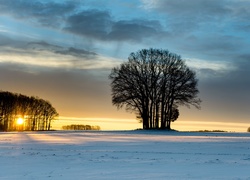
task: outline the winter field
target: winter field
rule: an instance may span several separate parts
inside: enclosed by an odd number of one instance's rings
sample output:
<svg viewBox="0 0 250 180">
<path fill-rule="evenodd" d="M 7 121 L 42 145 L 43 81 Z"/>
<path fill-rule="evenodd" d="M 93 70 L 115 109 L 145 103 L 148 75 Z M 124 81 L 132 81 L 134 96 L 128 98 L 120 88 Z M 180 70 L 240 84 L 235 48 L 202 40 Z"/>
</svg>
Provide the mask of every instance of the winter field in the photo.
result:
<svg viewBox="0 0 250 180">
<path fill-rule="evenodd" d="M 90 179 L 120 179 L 204 179 L 250 179 L 250 133 L 205 133 L 183 132 L 143 131 L 82 131 L 78 132 L 70 131 L 53 131 L 49 132 L 16 132 L 0 133 L 0 180 L 32 180 L 51 179 L 66 180 L 71 179 L 75 180 Z"/>
</svg>

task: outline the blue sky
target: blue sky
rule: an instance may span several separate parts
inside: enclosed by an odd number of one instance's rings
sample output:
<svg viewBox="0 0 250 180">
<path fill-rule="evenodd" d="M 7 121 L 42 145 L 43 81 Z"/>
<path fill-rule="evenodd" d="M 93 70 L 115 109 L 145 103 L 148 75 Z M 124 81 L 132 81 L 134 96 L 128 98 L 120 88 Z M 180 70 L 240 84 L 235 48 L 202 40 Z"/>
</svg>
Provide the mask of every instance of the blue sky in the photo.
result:
<svg viewBox="0 0 250 180">
<path fill-rule="evenodd" d="M 69 1 L 57 0 L 35 0 L 31 1 L 13 0 L 0 0 L 0 89 L 8 91 L 38 96 L 49 100 L 55 107 L 61 116 L 85 118 L 135 119 L 135 115 L 122 111 L 118 111 L 112 106 L 108 76 L 112 67 L 116 66 L 125 61 L 130 53 L 145 48 L 156 48 L 167 49 L 172 52 L 181 55 L 188 65 L 196 71 L 199 81 L 200 97 L 203 101 L 201 110 L 181 108 L 179 122 L 189 121 L 250 123 L 250 115 L 249 111 L 250 103 L 249 91 L 250 87 L 250 51 L 250 0 L 190 0 L 186 1 L 180 0 L 132 0 L 128 1 L 116 0 L 73 0 Z"/>
</svg>

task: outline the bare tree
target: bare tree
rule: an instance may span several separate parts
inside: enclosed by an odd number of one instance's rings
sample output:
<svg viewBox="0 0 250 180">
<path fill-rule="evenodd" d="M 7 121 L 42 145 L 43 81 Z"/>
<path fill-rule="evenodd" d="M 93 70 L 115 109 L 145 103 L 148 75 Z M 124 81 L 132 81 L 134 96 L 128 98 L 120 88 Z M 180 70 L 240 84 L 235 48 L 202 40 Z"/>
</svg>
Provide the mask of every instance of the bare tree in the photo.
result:
<svg viewBox="0 0 250 180">
<path fill-rule="evenodd" d="M 109 77 L 111 79 L 112 99 L 112 103 L 120 109 L 124 106 L 128 110 L 136 113 L 143 123 L 143 129 L 161 128 L 164 129 L 171 129 L 170 125 L 172 121 L 176 120 L 179 115 L 178 105 L 185 105 L 189 106 L 192 105 L 199 108 L 201 100 L 197 97 L 198 93 L 197 84 L 197 80 L 194 72 L 187 67 L 181 57 L 166 50 L 150 49 L 144 49 L 135 53 L 131 53 L 128 58 L 128 62 L 123 63 L 118 67 L 113 68 Z"/>
</svg>

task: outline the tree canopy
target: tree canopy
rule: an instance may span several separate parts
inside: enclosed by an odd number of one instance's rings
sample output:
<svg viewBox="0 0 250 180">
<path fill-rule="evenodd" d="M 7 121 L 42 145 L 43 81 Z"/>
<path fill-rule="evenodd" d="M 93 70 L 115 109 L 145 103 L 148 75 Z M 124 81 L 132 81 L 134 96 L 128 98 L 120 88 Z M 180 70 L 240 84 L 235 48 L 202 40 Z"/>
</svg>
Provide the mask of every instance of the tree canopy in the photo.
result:
<svg viewBox="0 0 250 180">
<path fill-rule="evenodd" d="M 2 130 L 6 131 L 19 130 L 21 125 L 21 130 L 50 130 L 51 126 L 51 122 L 58 114 L 56 110 L 49 101 L 44 100 L 37 97 L 30 97 L 20 94 L 12 93 L 10 92 L 0 91 L 0 126 Z M 16 123 L 18 118 L 24 119 L 24 123 L 20 124 Z"/>
<path fill-rule="evenodd" d="M 135 53 L 131 53 L 128 58 L 128 61 L 123 63 L 118 67 L 113 68 L 109 77 L 111 81 L 112 99 L 112 103 L 119 108 L 125 106 L 127 110 L 135 112 L 141 120 L 143 124 L 143 129 L 161 128 L 162 129 L 171 129 L 170 124 L 178 118 L 179 114 L 178 106 L 184 105 L 188 106 L 192 105 L 199 109 L 201 101 L 198 97 L 199 91 L 197 87 L 198 81 L 195 72 L 189 68 L 187 66 L 181 56 L 171 53 L 167 50 L 151 49 L 143 49 Z"/>
</svg>

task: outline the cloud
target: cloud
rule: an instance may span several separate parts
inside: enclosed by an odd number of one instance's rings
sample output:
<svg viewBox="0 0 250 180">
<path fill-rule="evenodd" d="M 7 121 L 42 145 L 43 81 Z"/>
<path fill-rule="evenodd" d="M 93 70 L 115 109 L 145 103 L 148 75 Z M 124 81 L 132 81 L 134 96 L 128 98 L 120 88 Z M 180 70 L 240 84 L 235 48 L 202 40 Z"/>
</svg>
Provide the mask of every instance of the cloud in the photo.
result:
<svg viewBox="0 0 250 180">
<path fill-rule="evenodd" d="M 56 27 L 61 25 L 60 21 L 64 19 L 66 15 L 73 12 L 77 8 L 76 3 L 68 1 L 69 2 L 57 3 L 53 2 L 35 1 L 10 0 L 6 1 L 4 0 L 0 0 L 0 10 L 1 14 L 10 14 L 16 18 L 21 19 L 29 19 L 31 22 L 40 24 L 43 26 L 47 26 Z"/>
<path fill-rule="evenodd" d="M 219 18 L 224 18 L 229 16 L 232 15 L 233 1 L 231 0 L 219 0 L 221 1 L 213 0 L 208 0 L 210 1 L 202 0 L 194 0 L 184 1 L 176 0 L 178 1 L 167 0 L 161 1 L 163 0 L 142 0 L 143 4 L 143 6 L 142 7 L 148 10 L 159 11 L 162 13 L 169 15 L 168 21 L 169 20 L 174 17 L 174 21 L 179 20 L 183 22 L 185 21 L 192 22 L 196 22 L 201 23 L 205 21 L 215 20 L 219 20 Z"/>
<path fill-rule="evenodd" d="M 66 50 L 62 50 L 56 51 L 54 52 L 56 53 L 67 55 L 70 55 L 80 57 L 93 56 L 98 55 L 94 52 L 87 51 L 83 49 L 78 49 L 71 47 Z"/>
<path fill-rule="evenodd" d="M 250 69 L 249 71 L 250 63 L 250 54 L 248 53 L 239 55 L 238 53 L 232 53 L 230 59 L 226 59 L 225 56 L 218 60 L 213 60 L 210 58 L 209 60 L 201 59 L 187 59 L 186 64 L 197 72 L 197 77 L 199 80 L 199 84 L 200 96 L 203 102 L 202 105 L 202 111 L 208 114 L 206 118 L 210 117 L 212 122 L 212 114 L 217 114 L 217 120 L 230 121 L 234 120 L 235 122 L 240 121 L 245 121 L 249 119 L 248 108 L 250 104 L 249 92 L 250 86 Z M 211 114 L 210 116 L 209 111 Z"/>
<path fill-rule="evenodd" d="M 188 32 L 199 29 L 208 23 L 207 25 L 211 25 L 214 26 L 214 23 L 219 22 L 223 19 L 229 15 L 231 10 L 225 5 L 225 0 L 219 0 L 221 1 L 213 0 L 208 0 L 210 1 L 202 0 L 175 1 L 169 0 L 142 0 L 143 4 L 143 8 L 149 11 L 152 11 L 166 15 L 165 19 L 166 26 L 175 34 L 181 34 L 184 32 Z"/>
<path fill-rule="evenodd" d="M 231 79 L 237 82 L 238 83 L 238 87 L 243 87 L 248 91 L 250 88 L 250 78 L 249 80 L 250 74 L 250 68 L 249 70 L 250 64 L 250 55 L 248 52 L 247 54 L 243 54 L 239 56 L 236 56 L 235 59 L 234 64 L 237 68 L 237 72 L 236 72 L 233 74 L 231 74 Z"/>
<path fill-rule="evenodd" d="M 4 35 L 0 34 L 0 45 L 1 49 L 3 47 L 20 47 L 20 48 L 22 47 L 24 42 L 19 40 L 14 40 L 11 38 Z"/>
<path fill-rule="evenodd" d="M 0 14 L 10 15 L 16 18 L 16 19 L 27 20 L 32 23 L 37 24 L 41 26 L 50 27 L 67 32 L 80 36 L 92 39 L 104 41 L 119 41 L 140 42 L 144 40 L 144 39 L 157 37 L 157 33 L 164 33 L 160 23 L 158 20 L 138 19 L 123 19 L 117 20 L 111 15 L 109 11 L 94 9 L 92 9 L 87 6 L 84 6 L 82 2 L 76 7 L 76 2 L 72 1 L 63 1 L 60 3 L 56 2 L 32 1 L 10 0 L 8 1 L 0 0 Z"/>
<path fill-rule="evenodd" d="M 161 33 L 162 29 L 160 24 L 158 21 L 154 20 L 132 20 L 126 21 L 122 20 L 124 21 L 119 21 L 113 24 L 112 29 L 108 36 L 110 40 L 120 40 L 118 41 L 128 40 L 138 42 L 142 41 L 144 38 L 153 37 L 157 37 L 158 34 Z"/>
<path fill-rule="evenodd" d="M 202 15 L 202 17 L 207 16 L 212 16 L 209 14 L 220 14 L 218 15 L 224 14 L 228 12 L 228 8 L 224 6 L 225 2 L 225 0 L 218 1 L 216 0 L 212 0 L 208 1 L 204 0 L 197 0 L 181 1 L 163 0 L 165 1 L 159 0 L 142 0 L 144 8 L 149 10 L 154 9 L 156 9 L 162 11 L 162 12 L 170 14 L 183 16 L 184 14 L 186 15 L 190 15 L 194 16 L 195 14 L 198 15 Z"/>
<path fill-rule="evenodd" d="M 236 29 L 247 33 L 250 31 L 250 23 L 246 23 L 248 24 L 243 24 L 236 26 L 235 30 Z"/>
<path fill-rule="evenodd" d="M 250 3 L 249 1 L 241 0 L 208 0 L 190 0 L 186 1 L 178 0 L 174 1 L 170 0 L 141 0 L 142 4 L 142 8 L 150 12 L 155 12 L 160 13 L 165 15 L 166 20 L 165 22 L 168 27 L 169 28 L 176 33 L 180 33 L 194 31 L 199 31 L 199 30 L 207 32 L 208 30 L 211 31 L 215 30 L 228 31 L 228 29 L 225 30 L 224 28 L 234 28 L 227 25 L 232 24 L 235 26 L 242 26 L 243 29 L 249 27 L 242 24 L 249 24 L 250 8 L 249 10 Z"/>
<path fill-rule="evenodd" d="M 184 39 L 183 43 L 182 43 L 176 45 L 185 53 L 189 54 L 190 59 L 191 58 L 206 59 L 210 59 L 210 61 L 233 61 L 235 56 L 236 55 L 243 52 L 240 51 L 247 51 L 248 43 L 246 40 L 239 36 L 227 35 L 215 33 L 216 34 L 207 34 L 202 36 L 198 35 L 194 36 L 190 36 Z M 197 55 L 194 58 L 193 55 Z"/>
<path fill-rule="evenodd" d="M 29 42 L 27 43 L 27 47 L 34 49 L 40 49 L 42 50 L 46 49 L 51 50 L 56 49 L 60 50 L 58 49 L 62 49 L 62 47 L 57 45 L 53 45 L 48 43 L 44 41 L 39 41 L 41 42 Z"/>
<path fill-rule="evenodd" d="M 197 76 L 200 81 L 207 81 L 213 79 L 223 78 L 227 76 L 232 73 L 234 73 L 239 70 L 238 69 L 233 62 L 223 61 L 215 61 L 200 59 L 186 59 L 186 64 L 197 73 Z"/>
<path fill-rule="evenodd" d="M 98 54 L 94 52 L 88 51 L 83 49 L 79 49 L 71 47 L 66 48 L 61 46 L 53 45 L 43 41 L 39 42 L 29 42 L 29 43 L 12 41 L 8 46 L 3 46 L 0 50 L 0 63 L 3 64 L 9 63 L 13 64 L 17 64 L 27 66 L 26 71 L 39 71 L 39 68 L 47 68 L 54 69 L 52 68 L 63 69 L 110 69 L 114 66 L 118 65 L 119 61 L 118 59 L 113 58 Z M 22 46 L 16 46 L 16 44 L 22 44 Z"/>
<path fill-rule="evenodd" d="M 77 57 L 84 57 L 91 56 L 96 56 L 97 54 L 97 53 L 89 51 L 82 49 L 72 48 L 74 47 L 65 48 L 61 46 L 51 44 L 44 41 L 39 41 L 41 42 L 31 42 L 27 43 L 27 47 L 30 49 L 43 51 L 46 50 L 59 54 L 65 55 L 69 55 Z M 95 57 L 91 57 L 93 58 Z"/>
<path fill-rule="evenodd" d="M 249 96 L 250 82 L 249 75 L 250 77 L 250 71 L 249 69 L 250 65 L 250 61 L 240 57 L 231 62 L 231 64 L 234 69 L 230 71 L 227 69 L 226 73 L 221 73 L 220 75 L 216 74 L 211 78 L 212 74 L 210 72 L 210 78 L 201 78 L 199 82 L 200 90 L 204 104 L 206 104 L 206 108 L 212 110 L 210 111 L 214 113 L 221 114 L 222 118 L 228 117 L 230 119 L 234 119 L 236 123 L 239 120 L 249 120 L 249 110 L 250 100 Z M 202 73 L 203 77 L 205 75 L 203 71 Z M 218 73 L 219 71 L 215 71 Z M 247 55 L 244 56 L 247 57 Z"/>
<path fill-rule="evenodd" d="M 83 11 L 77 14 L 74 14 L 68 17 L 66 21 L 66 28 L 63 28 L 66 30 L 72 33 L 74 33 L 80 35 L 88 36 L 94 38 L 92 37 L 99 39 L 105 39 L 108 33 L 109 29 L 113 23 L 110 16 L 108 12 L 104 11 L 92 10 L 86 10 L 88 11 Z"/>
<path fill-rule="evenodd" d="M 192 68 L 199 69 L 210 69 L 216 71 L 235 70 L 235 65 L 233 63 L 225 61 L 224 62 L 222 61 L 213 61 L 209 60 L 195 59 L 187 59 L 186 61 L 188 65 L 192 67 Z"/>
<path fill-rule="evenodd" d="M 91 10 L 86 10 L 88 11 L 83 11 L 78 14 L 73 15 L 68 17 L 65 30 L 72 33 L 80 35 L 86 37 L 93 38 L 98 40 L 111 41 L 128 41 L 139 42 L 149 37 L 156 37 L 158 33 L 162 31 L 161 25 L 160 25 L 159 21 L 155 20 L 134 19 L 130 20 L 124 20 L 114 21 L 111 16 L 107 11 Z"/>
</svg>

